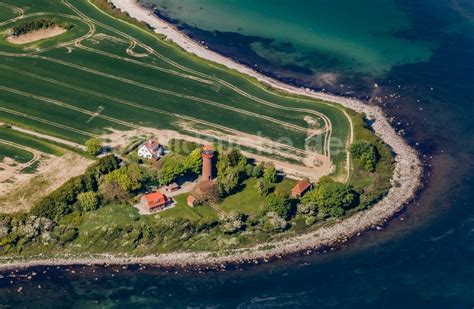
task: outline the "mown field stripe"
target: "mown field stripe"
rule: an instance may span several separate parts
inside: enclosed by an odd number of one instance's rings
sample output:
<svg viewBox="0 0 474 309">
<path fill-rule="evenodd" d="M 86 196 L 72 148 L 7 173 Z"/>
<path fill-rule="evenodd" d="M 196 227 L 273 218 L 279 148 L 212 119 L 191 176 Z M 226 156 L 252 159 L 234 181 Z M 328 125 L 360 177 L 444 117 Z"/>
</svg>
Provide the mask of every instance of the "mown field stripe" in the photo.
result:
<svg viewBox="0 0 474 309">
<path fill-rule="evenodd" d="M 102 115 L 98 115 L 94 112 L 71 105 L 64 102 L 41 96 L 14 89 L 8 87 L 0 86 L 0 90 L 27 97 L 35 99 L 79 112 L 90 116 L 94 116 L 125 126 L 135 129 L 144 129 L 140 126 L 136 125 L 108 116 Z M 219 130 L 233 134 L 236 137 L 249 135 L 242 132 L 219 125 L 196 119 L 190 117 L 186 117 L 189 121 L 193 121 Z M 277 149 L 286 149 L 306 156 L 310 152 L 295 147 L 265 139 L 265 142 L 267 145 Z M 216 136 L 217 139 L 222 139 L 220 136 Z"/>
<path fill-rule="evenodd" d="M 0 107 L 0 111 L 14 115 L 25 118 L 29 119 L 42 123 L 52 126 L 56 127 L 76 133 L 86 136 L 93 137 L 99 137 L 99 136 L 88 132 L 77 129 L 64 125 L 40 118 L 35 116 L 20 112 L 9 109 L 2 107 Z"/>
<path fill-rule="evenodd" d="M 188 95 L 181 94 L 170 90 L 163 89 L 129 79 L 102 72 L 88 67 L 78 65 L 54 58 L 42 56 L 33 56 L 36 58 L 57 63 L 61 65 L 68 66 L 92 74 L 115 80 L 149 90 L 160 93 L 205 104 L 235 112 L 256 118 L 262 119 L 271 122 L 276 123 L 287 128 L 288 128 L 305 133 L 309 132 L 307 128 L 302 127 L 267 116 L 237 108 L 210 100 Z M 9 66 L 1 66 L 6 68 Z"/>
<path fill-rule="evenodd" d="M 127 127 L 137 129 L 141 128 L 140 126 L 124 121 L 111 117 L 103 115 L 96 115 L 96 112 L 94 112 L 72 105 L 53 99 L 37 95 L 14 89 L 8 87 L 0 86 L 0 90 L 1 90 L 22 96 L 31 98 L 55 105 L 73 110 L 90 116 L 96 116 L 97 118 L 101 118 L 121 125 Z"/>
</svg>

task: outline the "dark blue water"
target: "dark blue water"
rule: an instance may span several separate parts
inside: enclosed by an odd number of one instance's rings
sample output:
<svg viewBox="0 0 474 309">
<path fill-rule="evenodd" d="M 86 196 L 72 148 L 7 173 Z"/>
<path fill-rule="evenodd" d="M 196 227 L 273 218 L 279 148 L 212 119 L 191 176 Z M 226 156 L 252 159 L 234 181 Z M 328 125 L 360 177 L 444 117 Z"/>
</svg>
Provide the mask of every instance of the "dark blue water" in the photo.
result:
<svg viewBox="0 0 474 309">
<path fill-rule="evenodd" d="M 421 152 L 425 161 L 429 180 L 419 198 L 381 231 L 368 232 L 350 242 L 346 248 L 328 254 L 289 258 L 269 264 L 222 272 L 176 272 L 157 269 L 85 267 L 37 269 L 3 274 L 0 280 L 0 304 L 8 306 L 82 307 L 105 306 L 128 307 L 296 307 L 341 308 L 367 307 L 378 308 L 473 308 L 474 304 L 474 159 L 474 2 L 470 0 L 399 0 L 391 2 L 399 12 L 394 18 L 376 18 L 379 23 L 386 19 L 391 27 L 381 27 L 380 35 L 394 36 L 414 45 L 410 52 L 399 47 L 399 62 L 387 61 L 368 71 L 352 65 L 346 50 L 334 59 L 333 65 L 320 65 L 320 54 L 328 59 L 329 55 L 316 47 L 293 42 L 303 50 L 300 61 L 292 66 L 287 63 L 255 56 L 254 41 L 278 42 L 278 46 L 291 38 L 259 36 L 257 32 L 222 29 L 220 34 L 210 28 L 216 26 L 207 24 L 204 29 L 198 29 L 196 20 L 192 26 L 181 25 L 194 36 L 209 43 L 213 47 L 247 63 L 258 63 L 260 70 L 277 73 L 281 78 L 341 93 L 354 91 L 354 95 L 383 99 L 383 105 L 389 115 L 395 117 L 394 123 Z M 337 81 L 331 85 L 313 81 L 320 71 L 337 75 Z M 329 34 L 332 26 L 340 32 L 347 20 L 334 15 L 335 24 L 327 23 L 323 28 Z M 371 40 L 361 39 L 356 41 L 384 54 L 382 41 L 368 44 Z M 352 33 L 364 32 L 359 37 L 366 38 L 377 35 L 370 26 L 348 31 Z M 366 5 L 367 17 L 385 9 L 370 5 L 370 1 L 361 1 L 359 5 Z M 411 52 L 419 53 L 425 49 L 424 41 L 429 47 L 428 58 L 416 60 Z M 309 1 L 305 4 L 314 11 L 330 1 Z M 278 54 L 281 59 L 294 59 L 294 47 Z M 179 13 L 168 7 L 170 17 L 180 17 Z M 354 62 L 361 63 L 360 53 L 356 53 Z M 267 8 L 269 16 L 275 16 L 271 6 Z M 247 16 L 246 23 L 257 23 L 249 18 L 254 12 Z M 181 8 L 186 8 L 186 1 L 178 1 Z M 288 18 L 285 22 L 294 24 L 296 19 Z M 266 13 L 257 11 L 259 18 Z M 315 50 L 311 61 L 311 47 Z M 389 56 L 395 52 L 391 49 L 387 52 Z M 302 1 L 293 1 L 294 7 Z M 37 274 L 28 279 L 33 271 Z"/>
</svg>

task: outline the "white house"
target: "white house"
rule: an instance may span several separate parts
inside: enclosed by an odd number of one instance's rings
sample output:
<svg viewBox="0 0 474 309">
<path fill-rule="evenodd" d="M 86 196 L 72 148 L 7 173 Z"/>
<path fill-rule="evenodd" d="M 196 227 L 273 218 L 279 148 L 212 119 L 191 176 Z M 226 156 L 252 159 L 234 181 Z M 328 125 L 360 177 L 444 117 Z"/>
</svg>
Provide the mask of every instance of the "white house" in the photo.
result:
<svg viewBox="0 0 474 309">
<path fill-rule="evenodd" d="M 163 146 L 156 141 L 152 140 L 149 141 L 141 145 L 138 149 L 138 156 L 143 158 L 150 159 L 157 159 L 161 158 L 164 154 L 164 150 Z"/>
</svg>

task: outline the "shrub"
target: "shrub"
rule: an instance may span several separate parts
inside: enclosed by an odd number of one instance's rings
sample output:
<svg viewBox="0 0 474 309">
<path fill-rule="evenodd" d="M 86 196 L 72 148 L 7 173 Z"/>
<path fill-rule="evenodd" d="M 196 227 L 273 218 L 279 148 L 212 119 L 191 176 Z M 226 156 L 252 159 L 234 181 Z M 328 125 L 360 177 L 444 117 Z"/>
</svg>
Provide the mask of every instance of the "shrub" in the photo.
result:
<svg viewBox="0 0 474 309">
<path fill-rule="evenodd" d="M 269 194 L 270 190 L 270 184 L 264 179 L 259 179 L 257 182 L 255 188 L 256 186 L 257 191 L 260 196 L 266 196 Z"/>
<path fill-rule="evenodd" d="M 277 232 L 281 232 L 285 230 L 289 227 L 289 223 L 281 216 L 278 213 L 274 212 L 268 212 L 265 217 L 264 220 L 264 229 Z"/>
<path fill-rule="evenodd" d="M 242 214 L 238 212 L 234 211 L 233 211 L 228 214 L 222 214 L 220 215 L 221 227 L 224 233 L 228 234 L 232 234 L 242 230 L 245 228 L 245 221 L 246 217 Z"/>
<path fill-rule="evenodd" d="M 81 193 L 77 196 L 77 199 L 82 211 L 89 211 L 96 210 L 99 206 L 99 199 L 97 195 L 97 193 L 90 191 L 89 192 L 85 192 Z"/>
</svg>

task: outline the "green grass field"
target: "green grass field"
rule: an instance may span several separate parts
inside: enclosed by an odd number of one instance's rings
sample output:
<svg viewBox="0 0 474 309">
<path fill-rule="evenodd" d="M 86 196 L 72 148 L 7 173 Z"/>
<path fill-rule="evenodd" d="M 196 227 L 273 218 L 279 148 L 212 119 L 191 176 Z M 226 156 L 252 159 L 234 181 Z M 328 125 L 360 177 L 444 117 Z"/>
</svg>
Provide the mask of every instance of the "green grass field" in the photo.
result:
<svg viewBox="0 0 474 309">
<path fill-rule="evenodd" d="M 15 160 L 16 162 L 21 163 L 26 163 L 33 159 L 33 154 L 23 149 L 18 148 L 14 146 L 7 145 L 3 144 L 0 140 L 0 162 L 2 161 L 7 157 Z"/>
<path fill-rule="evenodd" d="M 37 150 L 43 153 L 49 154 L 51 155 L 60 156 L 64 154 L 64 149 L 51 143 L 47 141 L 41 140 L 35 137 L 28 134 L 24 133 L 8 128 L 4 127 L 0 127 L 0 140 L 11 142 L 27 147 Z"/>
<path fill-rule="evenodd" d="M 310 116 L 319 124 L 331 124 L 332 130 L 321 135 L 327 140 L 336 139 L 346 146 L 349 142 L 349 119 L 339 106 L 323 102 L 284 95 L 268 90 L 251 78 L 188 54 L 172 44 L 163 40 L 152 32 L 106 14 L 93 5 L 93 1 L 80 0 L 52 1 L 0 0 L 5 8 L 0 15 L 0 121 L 9 121 L 51 135 L 75 142 L 81 143 L 93 136 L 107 133 L 110 128 L 126 130 L 144 127 L 175 130 L 184 134 L 193 136 L 196 130 L 203 131 L 205 136 L 226 141 L 224 136 L 259 136 L 272 141 L 272 146 L 280 152 L 300 150 L 299 155 L 304 156 L 308 125 L 304 118 Z M 5 40 L 5 32 L 12 27 L 37 17 L 56 18 L 73 25 L 71 30 L 57 37 L 20 46 L 9 43 Z M 345 155 L 336 156 L 339 175 L 343 174 Z M 278 141 L 282 138 L 291 141 L 292 148 Z M 319 151 L 327 156 L 327 147 L 320 147 Z M 23 14 L 17 19 L 10 18 Z"/>
</svg>

